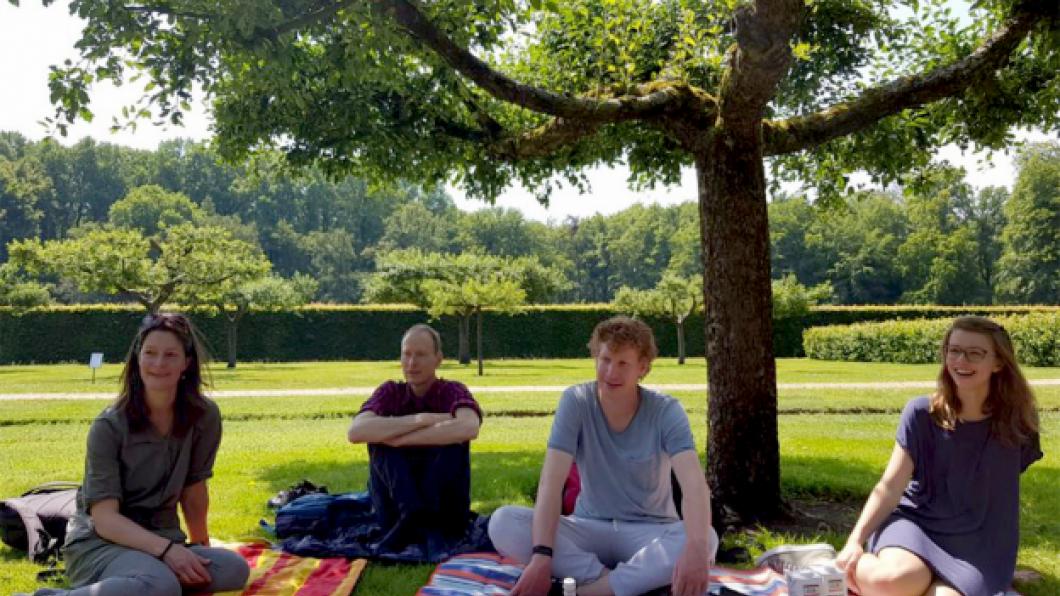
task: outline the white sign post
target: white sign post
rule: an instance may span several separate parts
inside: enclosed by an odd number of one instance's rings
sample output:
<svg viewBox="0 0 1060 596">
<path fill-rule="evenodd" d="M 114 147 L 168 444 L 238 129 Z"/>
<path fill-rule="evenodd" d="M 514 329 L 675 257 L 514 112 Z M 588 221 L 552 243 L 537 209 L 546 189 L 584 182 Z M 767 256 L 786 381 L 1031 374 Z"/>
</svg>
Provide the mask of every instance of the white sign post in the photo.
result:
<svg viewBox="0 0 1060 596">
<path fill-rule="evenodd" d="M 97 353 L 91 353 L 89 365 L 92 370 L 92 383 L 94 384 L 95 381 L 96 369 L 101 368 L 103 363 L 103 353 Z"/>
</svg>

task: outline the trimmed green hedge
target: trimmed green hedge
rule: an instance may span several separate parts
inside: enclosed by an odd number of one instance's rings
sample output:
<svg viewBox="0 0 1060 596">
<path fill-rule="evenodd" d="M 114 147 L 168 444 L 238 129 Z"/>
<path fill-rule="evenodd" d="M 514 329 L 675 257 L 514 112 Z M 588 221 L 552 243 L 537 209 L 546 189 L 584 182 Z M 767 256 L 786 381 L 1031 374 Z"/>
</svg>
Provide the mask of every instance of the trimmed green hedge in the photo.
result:
<svg viewBox="0 0 1060 596">
<path fill-rule="evenodd" d="M 238 356 L 241 361 L 358 360 L 385 360 L 397 358 L 400 335 L 414 323 L 430 322 L 442 335 L 445 352 L 451 359 L 457 356 L 458 322 L 452 316 L 429 322 L 426 312 L 410 307 L 379 307 L 314 305 L 283 312 L 251 312 L 240 322 Z M 89 306 L 43 307 L 24 311 L 0 308 L 0 363 L 43 363 L 87 361 L 90 352 L 101 351 L 109 363 L 122 360 L 145 311 L 133 306 Z M 532 307 L 522 314 L 508 315 L 487 312 L 484 316 L 483 351 L 486 358 L 542 358 L 587 356 L 587 341 L 593 327 L 601 320 L 617 314 L 607 305 Z M 214 359 L 224 359 L 226 351 L 224 318 L 204 310 L 190 314 L 204 335 Z M 651 320 L 662 355 L 675 356 L 677 342 L 673 323 Z M 694 317 L 686 323 L 686 349 L 689 356 L 703 356 L 703 317 Z M 475 324 L 472 320 L 470 350 L 475 357 Z"/>
<path fill-rule="evenodd" d="M 938 362 L 941 340 L 953 317 L 940 319 L 898 320 L 891 321 L 815 327 L 806 330 L 804 336 L 805 352 L 814 359 L 871 362 L 926 363 Z M 1060 311 L 1052 311 L 993 317 L 1005 327 L 1014 341 L 1017 356 L 1022 364 L 1033 366 L 1060 366 Z"/>
<path fill-rule="evenodd" d="M 429 321 L 425 312 L 409 306 L 312 305 L 284 312 L 251 312 L 239 325 L 239 359 L 245 361 L 348 360 L 386 360 L 396 357 L 401 333 L 414 323 Z M 91 351 L 102 351 L 109 362 L 121 361 L 144 313 L 141 307 L 126 305 L 75 305 L 36 308 L 22 311 L 0 306 L 0 363 L 86 362 Z M 607 304 L 589 305 L 553 305 L 532 307 L 522 314 L 508 315 L 487 312 L 484 317 L 484 355 L 488 358 L 580 357 L 587 354 L 586 343 L 595 323 L 616 313 Z M 931 307 L 815 307 L 807 318 L 775 320 L 774 347 L 777 357 L 803 356 L 803 330 L 808 326 L 901 318 L 951 317 L 958 313 L 979 313 L 994 316 L 1038 310 L 1060 313 L 1060 309 L 1044 307 L 963 308 Z M 192 312 L 192 317 L 205 334 L 213 355 L 222 360 L 226 353 L 223 318 L 207 311 Z M 677 356 L 675 325 L 666 320 L 648 319 L 656 334 L 662 356 Z M 693 358 L 704 355 L 703 316 L 695 315 L 685 325 L 687 355 Z M 442 333 L 446 354 L 455 358 L 457 350 L 457 321 L 451 316 L 431 323 Z M 474 328 L 472 324 L 472 353 L 474 349 Z"/>
</svg>

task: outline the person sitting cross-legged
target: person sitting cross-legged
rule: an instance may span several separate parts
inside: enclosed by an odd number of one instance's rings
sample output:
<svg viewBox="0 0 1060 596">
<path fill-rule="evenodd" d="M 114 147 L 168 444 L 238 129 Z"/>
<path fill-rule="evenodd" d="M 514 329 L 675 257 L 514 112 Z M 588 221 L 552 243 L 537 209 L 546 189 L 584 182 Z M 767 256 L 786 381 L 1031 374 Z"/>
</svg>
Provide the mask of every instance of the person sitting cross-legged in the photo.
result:
<svg viewBox="0 0 1060 596">
<path fill-rule="evenodd" d="M 710 495 L 695 447 L 687 415 L 676 399 L 639 386 L 657 352 L 651 330 L 645 323 L 619 316 L 598 324 L 588 345 L 596 363 L 596 381 L 570 387 L 562 395 L 554 419 L 541 473 L 535 508 L 504 506 L 491 515 L 489 537 L 500 553 L 527 565 L 512 592 L 513 596 L 548 594 L 552 577 L 573 577 L 578 584 L 578 595 L 640 594 L 672 583 L 673 594 L 702 596 L 709 585 L 709 568 L 717 550 L 718 538 L 710 523 Z M 582 486 L 573 515 L 561 516 L 561 492 L 573 462 L 577 463 Z M 671 469 L 682 491 L 682 521 L 674 505 Z"/>
<path fill-rule="evenodd" d="M 83 484 L 77 494 L 77 511 L 68 524 L 63 553 L 72 590 L 45 588 L 36 591 L 37 596 L 69 595 L 74 596 L 177 596 L 190 591 L 224 592 L 242 589 L 248 579 L 249 566 L 236 552 L 211 546 L 207 518 L 210 502 L 207 481 L 211 478 L 222 435 L 222 422 L 218 405 L 203 394 L 203 382 L 206 354 L 188 317 L 173 312 L 147 315 L 133 340 L 122 371 L 119 397 L 92 422 L 88 431 Z M 177 507 L 183 511 L 183 530 Z"/>
<path fill-rule="evenodd" d="M 380 549 L 399 550 L 406 544 L 457 539 L 463 535 L 472 517 L 470 513 L 470 463 L 469 442 L 477 437 L 481 421 L 481 409 L 464 384 L 437 378 L 437 370 L 443 359 L 440 336 L 429 325 L 421 324 L 408 329 L 401 341 L 401 366 L 405 382 L 383 382 L 362 406 L 350 425 L 347 436 L 350 443 L 367 443 L 370 463 L 369 490 L 373 511 L 383 531 L 378 544 Z"/>
</svg>

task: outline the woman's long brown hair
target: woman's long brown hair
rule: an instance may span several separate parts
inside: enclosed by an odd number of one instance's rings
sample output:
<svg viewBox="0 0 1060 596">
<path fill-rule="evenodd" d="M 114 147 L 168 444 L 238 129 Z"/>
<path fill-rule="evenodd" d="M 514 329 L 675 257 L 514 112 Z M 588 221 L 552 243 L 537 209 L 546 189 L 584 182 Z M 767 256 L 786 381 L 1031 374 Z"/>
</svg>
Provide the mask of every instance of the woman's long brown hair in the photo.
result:
<svg viewBox="0 0 1060 596">
<path fill-rule="evenodd" d="M 203 369 L 208 357 L 195 327 L 185 315 L 176 313 L 148 314 L 144 319 L 130 347 L 121 377 L 121 387 L 114 407 L 125 412 L 131 432 L 144 430 L 149 424 L 149 414 L 145 398 L 144 383 L 140 372 L 139 353 L 147 336 L 154 331 L 165 331 L 173 334 L 183 344 L 185 356 L 190 360 L 178 383 L 176 399 L 174 403 L 174 418 L 172 434 L 177 437 L 183 437 L 205 412 Z"/>
<path fill-rule="evenodd" d="M 950 338 L 955 329 L 980 334 L 991 339 L 994 353 L 1002 368 L 991 374 L 989 393 L 983 406 L 984 412 L 992 417 L 991 426 L 993 434 L 1004 444 L 1011 447 L 1025 443 L 1039 430 L 1038 417 L 1035 398 L 1017 363 L 1011 338 L 1005 328 L 986 317 L 967 316 L 956 318 L 945 334 L 941 347 L 942 367 L 938 378 L 937 389 L 931 400 L 931 415 L 934 421 L 945 429 L 954 430 L 961 408 L 955 384 L 946 365 L 946 355 Z"/>
</svg>

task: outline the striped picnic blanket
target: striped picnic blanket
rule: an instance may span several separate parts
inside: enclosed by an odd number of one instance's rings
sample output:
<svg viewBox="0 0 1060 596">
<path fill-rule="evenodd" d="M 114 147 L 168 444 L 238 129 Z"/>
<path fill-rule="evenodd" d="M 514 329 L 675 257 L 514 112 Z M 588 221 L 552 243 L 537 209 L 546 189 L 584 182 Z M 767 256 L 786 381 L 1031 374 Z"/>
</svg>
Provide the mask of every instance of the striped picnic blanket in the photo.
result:
<svg viewBox="0 0 1060 596">
<path fill-rule="evenodd" d="M 451 558 L 439 565 L 432 574 L 427 584 L 417 592 L 417 596 L 504 596 L 508 594 L 522 572 L 522 565 L 494 553 L 470 553 Z M 788 596 L 787 586 L 783 576 L 767 568 L 740 570 L 721 567 L 712 567 L 709 594 L 721 594 L 723 587 L 732 591 L 725 594 L 739 593 L 748 596 Z"/>
<path fill-rule="evenodd" d="M 246 587 L 241 591 L 218 593 L 214 596 L 346 596 L 350 594 L 360 577 L 366 565 L 366 559 L 327 558 L 321 559 L 301 557 L 274 550 L 266 542 L 253 542 L 244 544 L 221 544 L 217 545 L 236 551 L 245 558 L 250 566 L 250 574 Z"/>
</svg>

